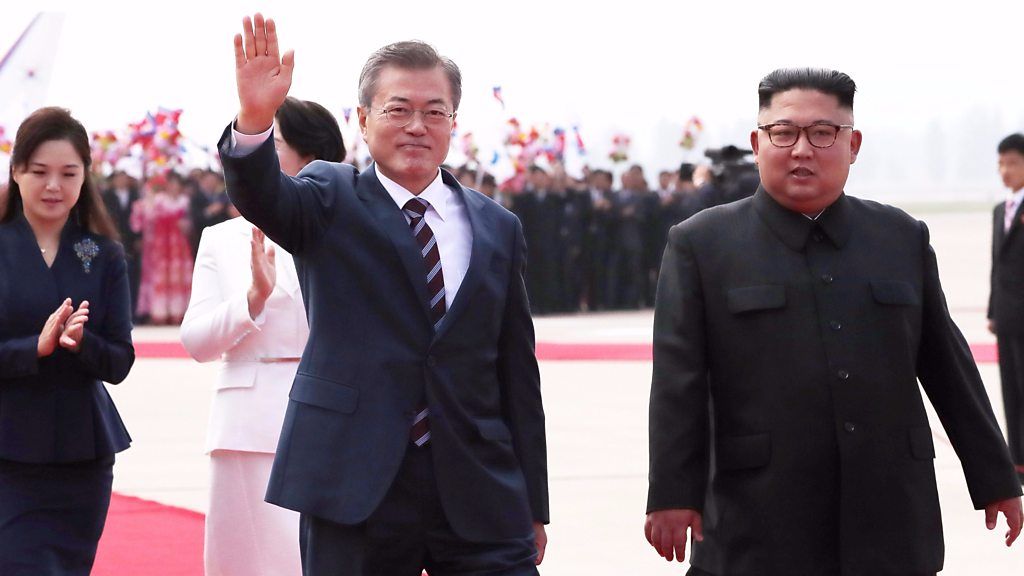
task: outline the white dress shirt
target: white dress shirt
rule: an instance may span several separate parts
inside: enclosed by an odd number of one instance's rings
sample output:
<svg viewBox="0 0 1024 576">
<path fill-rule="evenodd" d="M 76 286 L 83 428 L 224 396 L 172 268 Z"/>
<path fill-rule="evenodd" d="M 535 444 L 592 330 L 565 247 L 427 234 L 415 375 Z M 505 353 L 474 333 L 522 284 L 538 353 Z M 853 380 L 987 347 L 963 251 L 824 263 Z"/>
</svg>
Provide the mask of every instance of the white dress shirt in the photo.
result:
<svg viewBox="0 0 1024 576">
<path fill-rule="evenodd" d="M 1005 204 L 1004 225 L 1004 232 L 1008 231 L 1012 225 L 1013 219 L 1024 197 L 1024 188 L 1008 194 Z"/>
<path fill-rule="evenodd" d="M 472 245 L 472 232 L 467 209 L 460 195 L 443 183 L 439 169 L 437 176 L 418 196 L 430 204 L 424 217 L 435 236 L 439 250 L 445 289 L 446 308 L 450 309 L 469 267 Z M 238 132 L 233 126 L 231 150 L 241 156 L 252 152 L 271 136 L 273 127 L 257 135 L 248 135 Z M 376 172 L 379 180 L 407 221 L 403 206 L 415 195 L 383 174 L 378 168 Z"/>
</svg>

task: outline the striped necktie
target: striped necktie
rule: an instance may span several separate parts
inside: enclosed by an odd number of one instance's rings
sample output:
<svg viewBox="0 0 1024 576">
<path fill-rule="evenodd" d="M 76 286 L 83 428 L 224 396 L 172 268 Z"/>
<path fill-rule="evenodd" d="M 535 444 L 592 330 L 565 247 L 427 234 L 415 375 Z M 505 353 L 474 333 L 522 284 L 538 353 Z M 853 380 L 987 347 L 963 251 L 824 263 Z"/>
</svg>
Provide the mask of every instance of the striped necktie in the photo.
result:
<svg viewBox="0 0 1024 576">
<path fill-rule="evenodd" d="M 446 312 L 446 295 L 439 251 L 433 231 L 427 224 L 425 214 L 429 205 L 427 201 L 414 197 L 406 203 L 403 209 L 407 217 L 414 236 L 420 248 L 425 267 L 431 318 L 436 332 Z M 420 405 L 410 431 L 411 440 L 418 446 L 422 446 L 430 439 L 429 412 L 425 405 Z"/>
</svg>

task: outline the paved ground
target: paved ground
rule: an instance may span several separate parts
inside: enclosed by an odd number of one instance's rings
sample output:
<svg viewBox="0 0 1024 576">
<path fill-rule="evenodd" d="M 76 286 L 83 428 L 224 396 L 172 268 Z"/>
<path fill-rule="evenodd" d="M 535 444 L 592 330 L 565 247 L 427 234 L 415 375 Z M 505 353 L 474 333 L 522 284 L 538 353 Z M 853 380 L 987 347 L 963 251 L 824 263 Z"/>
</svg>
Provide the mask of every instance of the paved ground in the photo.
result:
<svg viewBox="0 0 1024 576">
<path fill-rule="evenodd" d="M 665 563 L 649 548 L 642 534 L 646 493 L 647 441 L 647 407 L 651 367 L 650 362 L 571 361 L 541 363 L 548 428 L 552 524 L 549 528 L 550 545 L 542 573 L 552 576 L 617 576 L 637 574 L 683 574 L 685 566 Z M 218 366 L 214 364 L 201 365 L 188 360 L 141 359 L 126 382 L 110 390 L 134 438 L 134 446 L 118 459 L 114 485 L 117 491 L 199 511 L 205 511 L 208 480 L 203 445 L 211 388 Z M 970 343 L 993 342 L 985 327 L 991 216 L 981 211 L 959 212 L 928 210 L 914 212 L 929 223 L 949 304 Z M 983 514 L 972 509 L 958 460 L 932 414 L 937 453 L 936 466 L 946 534 L 946 575 L 962 576 L 987 575 L 999 576 L 1024 573 L 1024 540 L 1008 551 L 1002 544 L 1002 526 L 993 534 L 984 529 Z M 536 320 L 538 340 L 552 342 L 649 342 L 652 316 L 647 312 L 543 318 Z M 997 366 L 984 363 L 980 368 L 995 409 L 1002 422 Z M 136 340 L 175 341 L 177 329 L 143 328 L 136 331 Z"/>
</svg>

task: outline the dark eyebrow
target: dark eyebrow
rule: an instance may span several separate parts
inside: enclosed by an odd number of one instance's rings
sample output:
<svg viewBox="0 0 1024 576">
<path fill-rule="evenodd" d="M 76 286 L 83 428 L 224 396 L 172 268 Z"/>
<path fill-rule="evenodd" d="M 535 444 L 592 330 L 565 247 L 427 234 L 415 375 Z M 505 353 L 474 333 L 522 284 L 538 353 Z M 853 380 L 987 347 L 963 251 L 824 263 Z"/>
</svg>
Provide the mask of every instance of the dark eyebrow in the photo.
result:
<svg viewBox="0 0 1024 576">
<path fill-rule="evenodd" d="M 68 169 L 70 168 L 77 169 L 82 167 L 81 164 L 68 164 L 64 166 L 63 165 L 62 169 Z M 38 166 L 46 168 L 48 165 L 44 163 L 36 161 L 37 162 L 30 162 L 29 165 L 30 167 L 34 166 Z"/>
</svg>

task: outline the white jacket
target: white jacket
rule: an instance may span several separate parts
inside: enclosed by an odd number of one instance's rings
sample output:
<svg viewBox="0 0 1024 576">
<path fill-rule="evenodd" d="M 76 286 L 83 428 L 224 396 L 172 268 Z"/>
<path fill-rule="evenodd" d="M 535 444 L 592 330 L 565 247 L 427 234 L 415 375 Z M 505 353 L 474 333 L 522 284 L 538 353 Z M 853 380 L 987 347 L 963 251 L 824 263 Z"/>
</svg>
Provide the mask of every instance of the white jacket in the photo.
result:
<svg viewBox="0 0 1024 576">
<path fill-rule="evenodd" d="M 279 361 L 284 358 L 300 358 L 308 338 L 309 330 L 292 256 L 267 238 L 276 251 L 276 285 L 262 312 L 255 321 L 249 318 L 247 294 L 252 279 L 250 243 L 253 225 L 239 217 L 205 229 L 202 234 L 194 269 L 191 299 L 181 327 L 180 340 L 191 356 L 201 363 L 223 358 L 224 362 L 214 393 L 206 444 L 207 452 L 219 449 L 269 453 L 275 452 L 289 393 L 298 365 L 298 361 Z"/>
</svg>

